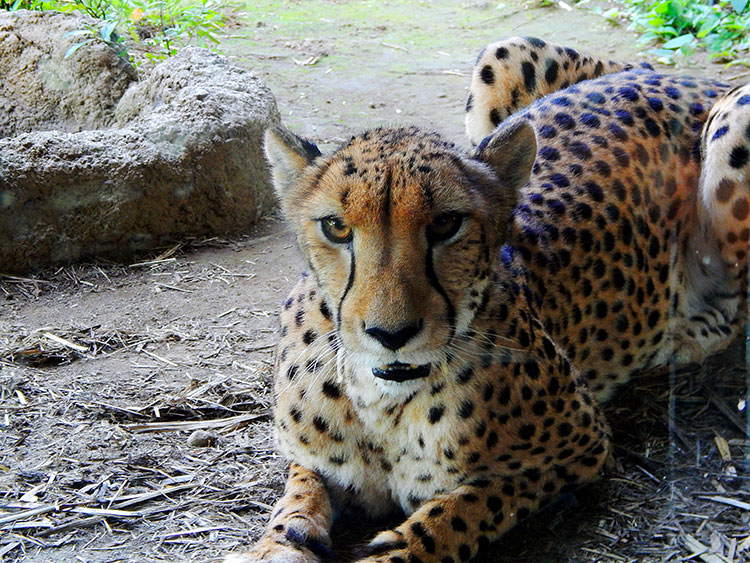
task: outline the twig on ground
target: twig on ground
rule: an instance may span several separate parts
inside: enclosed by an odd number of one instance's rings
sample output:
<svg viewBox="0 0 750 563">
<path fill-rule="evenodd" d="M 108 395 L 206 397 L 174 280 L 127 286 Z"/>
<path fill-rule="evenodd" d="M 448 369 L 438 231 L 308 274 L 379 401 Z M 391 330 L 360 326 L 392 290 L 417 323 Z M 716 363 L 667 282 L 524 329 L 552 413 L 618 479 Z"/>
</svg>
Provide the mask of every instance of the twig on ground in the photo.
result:
<svg viewBox="0 0 750 563">
<path fill-rule="evenodd" d="M 188 421 L 157 422 L 153 423 L 133 424 L 122 425 L 124 428 L 134 433 L 147 432 L 161 432 L 185 430 L 228 428 L 247 422 L 268 417 L 271 413 L 266 411 L 261 413 L 246 414 L 230 417 L 210 420 Z"/>
</svg>

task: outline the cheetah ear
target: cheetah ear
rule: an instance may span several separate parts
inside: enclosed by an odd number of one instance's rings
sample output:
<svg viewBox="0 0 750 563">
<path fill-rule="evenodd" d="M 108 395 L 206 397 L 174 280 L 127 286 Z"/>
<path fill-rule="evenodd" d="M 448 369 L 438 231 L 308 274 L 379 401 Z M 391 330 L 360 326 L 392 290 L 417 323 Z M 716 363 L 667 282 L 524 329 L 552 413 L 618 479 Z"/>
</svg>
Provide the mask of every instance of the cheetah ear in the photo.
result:
<svg viewBox="0 0 750 563">
<path fill-rule="evenodd" d="M 511 204 L 514 208 L 518 195 L 518 191 L 529 181 L 537 150 L 536 137 L 533 129 L 525 119 L 515 119 L 498 127 L 495 132 L 481 141 L 472 157 L 490 166 L 496 174 L 504 191 L 513 199 Z"/>
<path fill-rule="evenodd" d="M 265 133 L 264 148 L 266 157 L 271 167 L 274 187 L 280 199 L 302 174 L 303 170 L 309 166 L 321 153 L 316 145 L 295 135 L 283 127 L 268 128 Z"/>
</svg>

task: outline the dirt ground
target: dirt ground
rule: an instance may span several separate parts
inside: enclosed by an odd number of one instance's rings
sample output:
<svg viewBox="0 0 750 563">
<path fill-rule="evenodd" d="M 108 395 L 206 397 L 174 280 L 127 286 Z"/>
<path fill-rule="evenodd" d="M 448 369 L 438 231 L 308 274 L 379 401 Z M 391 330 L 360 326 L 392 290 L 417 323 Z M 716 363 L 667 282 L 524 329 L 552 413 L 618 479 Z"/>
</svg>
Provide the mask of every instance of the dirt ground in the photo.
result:
<svg viewBox="0 0 750 563">
<path fill-rule="evenodd" d="M 270 216 L 244 238 L 177 241 L 163 252 L 138 258 L 134 264 L 95 263 L 30 274 L 27 279 L 0 278 L 0 560 L 38 562 L 216 561 L 220 554 L 250 545 L 260 534 L 269 509 L 283 488 L 285 462 L 275 453 L 271 429 L 269 385 L 277 327 L 276 309 L 303 267 L 292 240 L 278 220 Z M 286 125 L 328 149 L 359 130 L 382 124 L 412 123 L 436 129 L 463 146 L 463 109 L 471 64 L 482 44 L 513 34 L 534 35 L 622 60 L 641 60 L 633 31 L 612 25 L 586 8 L 537 7 L 513 1 L 495 2 L 340 1 L 250 2 L 222 49 L 239 64 L 255 70 L 275 92 Z M 743 342 L 695 370 L 640 378 L 607 407 L 615 434 L 615 462 L 599 483 L 567 496 L 496 543 L 479 561 L 543 562 L 750 561 L 750 477 L 747 409 L 740 409 L 749 389 Z M 372 532 L 349 521 L 335 532 L 338 557 L 345 561 L 351 547 Z M 727 71 L 696 54 L 682 72 L 742 77 L 743 69 Z"/>
</svg>

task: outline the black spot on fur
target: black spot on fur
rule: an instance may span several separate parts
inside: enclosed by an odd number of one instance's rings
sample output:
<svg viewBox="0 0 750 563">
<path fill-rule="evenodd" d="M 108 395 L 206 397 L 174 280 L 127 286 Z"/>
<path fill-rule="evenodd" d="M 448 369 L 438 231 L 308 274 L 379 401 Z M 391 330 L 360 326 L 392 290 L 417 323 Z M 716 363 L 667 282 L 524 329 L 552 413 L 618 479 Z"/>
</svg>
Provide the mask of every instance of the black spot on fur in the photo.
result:
<svg viewBox="0 0 750 563">
<path fill-rule="evenodd" d="M 337 384 L 331 381 L 324 381 L 322 388 L 323 393 L 329 398 L 334 399 L 334 400 L 340 398 L 341 394 L 341 390 Z"/>
<path fill-rule="evenodd" d="M 549 85 L 553 84 L 557 80 L 559 72 L 559 64 L 554 60 L 549 60 L 547 68 L 545 74 L 545 80 Z"/>
<path fill-rule="evenodd" d="M 489 118 L 494 127 L 500 124 L 501 120 L 501 118 L 499 112 L 496 108 L 492 108 L 489 114 Z"/>
<path fill-rule="evenodd" d="M 729 163 L 732 168 L 739 168 L 743 167 L 747 164 L 750 157 L 750 153 L 745 146 L 740 145 L 733 148 L 730 154 Z"/>
<path fill-rule="evenodd" d="M 454 531 L 459 532 L 463 532 L 467 531 L 468 527 L 466 523 L 463 519 L 458 516 L 454 516 L 451 520 L 451 526 Z"/>
<path fill-rule="evenodd" d="M 464 419 L 469 418 L 472 414 L 474 410 L 474 406 L 473 402 L 469 399 L 464 399 L 461 404 L 458 411 L 459 416 Z"/>
<path fill-rule="evenodd" d="M 528 92 L 532 92 L 536 85 L 536 73 L 534 64 L 530 62 L 526 61 L 521 64 L 522 71 L 524 78 L 524 86 Z"/>
<path fill-rule="evenodd" d="M 536 427 L 532 424 L 526 424 L 520 427 L 519 433 L 519 437 L 524 440 L 529 440 L 536 432 Z"/>
<path fill-rule="evenodd" d="M 304 344 L 309 345 L 317 338 L 317 334 L 312 330 L 307 330 L 303 335 L 302 341 L 303 339 Z"/>
<path fill-rule="evenodd" d="M 540 49 L 541 49 L 547 46 L 546 42 L 536 37 L 524 36 L 524 39 L 534 47 Z"/>
<path fill-rule="evenodd" d="M 494 75 L 494 71 L 490 65 L 485 65 L 480 72 L 480 77 L 483 82 L 488 85 L 493 84 L 495 79 Z"/>
<path fill-rule="evenodd" d="M 318 416 L 317 416 L 313 418 L 313 424 L 316 429 L 317 430 L 322 433 L 327 431 L 328 427 L 328 423 L 322 418 Z"/>
<path fill-rule="evenodd" d="M 430 408 L 428 415 L 428 419 L 431 424 L 437 423 L 442 417 L 445 409 L 444 405 L 437 405 L 439 406 L 434 406 Z"/>
<path fill-rule="evenodd" d="M 297 365 L 292 365 L 288 368 L 287 372 L 287 376 L 290 381 L 293 381 L 297 374 L 298 370 L 299 369 Z"/>
</svg>

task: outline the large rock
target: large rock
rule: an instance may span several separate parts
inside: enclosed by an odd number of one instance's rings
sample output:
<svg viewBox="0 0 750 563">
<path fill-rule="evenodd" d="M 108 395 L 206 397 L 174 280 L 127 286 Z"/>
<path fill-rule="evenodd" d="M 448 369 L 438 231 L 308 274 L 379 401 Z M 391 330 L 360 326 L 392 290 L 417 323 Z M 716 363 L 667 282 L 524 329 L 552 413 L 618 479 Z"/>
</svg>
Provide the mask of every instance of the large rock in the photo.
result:
<svg viewBox="0 0 750 563">
<path fill-rule="evenodd" d="M 128 62 L 117 56 L 114 50 L 101 41 L 92 42 L 67 59 L 63 56 L 70 45 L 90 37 L 86 35 L 62 37 L 68 33 L 97 26 L 101 23 L 87 16 L 64 14 L 56 12 L 24 11 L 10 12 L 0 9 L 0 137 L 12 136 L 24 132 L 46 130 L 77 131 L 105 126 L 113 122 L 115 106 L 126 90 L 137 78 L 136 72 Z"/>
<path fill-rule="evenodd" d="M 86 119 L 78 120 L 79 132 L 67 122 L 56 130 L 34 131 L 0 139 L 0 272 L 19 272 L 100 256 L 124 259 L 136 252 L 185 237 L 244 232 L 262 214 L 275 204 L 262 148 L 263 131 L 280 120 L 271 92 L 251 73 L 228 64 L 223 58 L 199 48 L 188 48 L 156 67 L 145 81 L 132 84 L 109 114 L 104 111 L 98 121 L 113 127 L 90 130 Z M 107 83 L 102 73 L 121 68 L 97 49 L 88 52 L 88 45 L 73 55 L 93 58 L 81 66 L 101 64 L 96 72 L 76 75 L 78 79 Z M 55 45 L 50 60 L 62 61 L 61 57 L 72 41 L 61 40 L 53 28 L 48 31 L 48 40 Z M 24 83 L 44 80 L 38 63 L 25 67 Z M 8 33 L 0 22 L 0 45 Z M 81 92 L 92 91 L 85 84 L 72 87 Z M 107 107 L 107 101 L 99 101 L 95 107 Z"/>
</svg>

